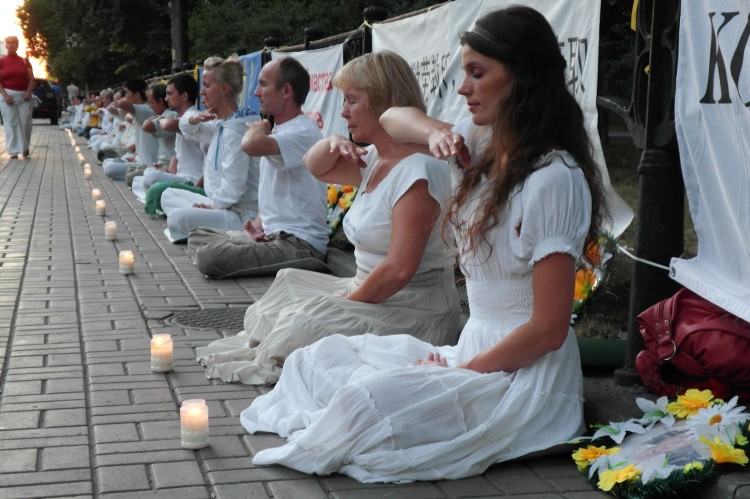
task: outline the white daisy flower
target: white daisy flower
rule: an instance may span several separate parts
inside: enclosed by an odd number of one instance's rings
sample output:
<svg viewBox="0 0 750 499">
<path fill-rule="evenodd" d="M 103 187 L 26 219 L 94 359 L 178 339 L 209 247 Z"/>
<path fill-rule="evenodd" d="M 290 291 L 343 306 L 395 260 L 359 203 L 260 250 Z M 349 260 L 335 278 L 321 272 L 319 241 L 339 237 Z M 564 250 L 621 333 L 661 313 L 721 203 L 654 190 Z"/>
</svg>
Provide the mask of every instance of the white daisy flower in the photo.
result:
<svg viewBox="0 0 750 499">
<path fill-rule="evenodd" d="M 704 436 L 711 439 L 715 436 L 723 440 L 732 445 L 741 425 L 750 418 L 750 414 L 743 413 L 745 406 L 737 406 L 738 397 L 736 396 L 724 404 L 717 404 L 704 408 L 699 409 L 697 413 L 689 417 L 686 422 L 691 434 L 697 437 Z"/>
</svg>

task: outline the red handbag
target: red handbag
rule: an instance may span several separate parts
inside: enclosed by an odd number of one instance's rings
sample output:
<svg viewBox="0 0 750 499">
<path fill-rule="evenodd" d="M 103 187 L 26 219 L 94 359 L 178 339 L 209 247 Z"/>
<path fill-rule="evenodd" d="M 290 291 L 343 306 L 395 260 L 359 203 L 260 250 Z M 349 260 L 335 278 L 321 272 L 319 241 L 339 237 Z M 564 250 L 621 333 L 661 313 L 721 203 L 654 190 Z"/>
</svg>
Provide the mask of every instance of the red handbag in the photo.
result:
<svg viewBox="0 0 750 499">
<path fill-rule="evenodd" d="M 675 396 L 690 388 L 710 389 L 715 396 L 726 399 L 735 395 L 750 399 L 750 324 L 686 289 L 682 289 L 673 296 L 657 303 L 640 314 L 636 319 L 646 347 L 635 358 L 636 369 L 646 386 L 659 395 Z"/>
</svg>

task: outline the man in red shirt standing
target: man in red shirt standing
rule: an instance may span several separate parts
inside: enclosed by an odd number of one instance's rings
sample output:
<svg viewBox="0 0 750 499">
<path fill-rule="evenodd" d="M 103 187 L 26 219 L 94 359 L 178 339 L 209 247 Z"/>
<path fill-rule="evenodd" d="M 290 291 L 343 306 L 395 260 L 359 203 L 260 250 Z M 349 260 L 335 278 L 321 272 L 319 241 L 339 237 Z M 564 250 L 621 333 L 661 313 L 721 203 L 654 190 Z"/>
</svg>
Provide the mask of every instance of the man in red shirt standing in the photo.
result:
<svg viewBox="0 0 750 499">
<path fill-rule="evenodd" d="M 6 147 L 12 159 L 16 159 L 20 153 L 28 158 L 32 121 L 33 104 L 32 93 L 35 83 L 33 71 L 28 58 L 22 58 L 17 55 L 18 43 L 18 37 L 10 36 L 4 39 L 7 54 L 0 59 L 0 111 L 3 117 Z"/>
</svg>

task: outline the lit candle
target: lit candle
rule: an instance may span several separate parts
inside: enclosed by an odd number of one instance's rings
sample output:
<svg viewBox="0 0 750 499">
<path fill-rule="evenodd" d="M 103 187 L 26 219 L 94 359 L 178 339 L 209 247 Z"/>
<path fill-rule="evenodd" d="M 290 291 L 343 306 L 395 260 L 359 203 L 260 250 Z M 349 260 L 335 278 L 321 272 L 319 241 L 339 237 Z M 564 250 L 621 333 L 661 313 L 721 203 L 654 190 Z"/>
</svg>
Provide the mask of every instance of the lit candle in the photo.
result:
<svg viewBox="0 0 750 499">
<path fill-rule="evenodd" d="M 95 209 L 96 215 L 103 216 L 106 214 L 106 205 L 104 200 L 96 200 L 95 203 Z"/>
<path fill-rule="evenodd" d="M 79 152 L 78 156 L 79 162 L 81 166 L 84 166 L 86 162 L 85 159 L 85 157 L 81 154 Z"/>
<path fill-rule="evenodd" d="M 105 240 L 117 240 L 117 230 L 118 230 L 116 222 L 112 221 L 106 221 L 105 224 Z"/>
<path fill-rule="evenodd" d="M 83 172 L 85 180 L 86 179 L 90 179 L 92 172 L 91 168 L 90 167 L 88 168 L 84 168 Z"/>
<path fill-rule="evenodd" d="M 76 145 L 74 149 L 76 153 L 80 153 L 81 151 L 80 147 Z"/>
<path fill-rule="evenodd" d="M 132 251 L 128 250 L 124 250 L 119 252 L 119 269 L 121 274 L 132 274 L 134 271 L 134 256 Z"/>
<path fill-rule="evenodd" d="M 173 366 L 173 344 L 171 335 L 167 334 L 155 334 L 150 342 L 151 356 L 151 371 L 156 372 L 167 372 L 172 370 Z"/>
<path fill-rule="evenodd" d="M 91 192 L 92 200 L 95 201 L 99 200 L 101 196 L 101 192 L 100 189 L 96 188 L 93 188 Z"/>
<path fill-rule="evenodd" d="M 181 444 L 183 448 L 190 449 L 199 449 L 209 445 L 209 437 L 208 408 L 202 399 L 184 400 L 180 409 L 181 431 Z"/>
</svg>

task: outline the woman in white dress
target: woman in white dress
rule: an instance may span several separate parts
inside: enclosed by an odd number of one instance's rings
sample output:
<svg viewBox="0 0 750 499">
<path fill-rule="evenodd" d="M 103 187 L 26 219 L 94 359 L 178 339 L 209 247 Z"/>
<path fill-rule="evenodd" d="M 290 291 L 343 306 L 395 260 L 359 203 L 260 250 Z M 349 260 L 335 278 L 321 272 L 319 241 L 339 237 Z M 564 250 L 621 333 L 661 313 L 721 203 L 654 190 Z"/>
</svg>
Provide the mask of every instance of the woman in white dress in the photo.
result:
<svg viewBox="0 0 750 499">
<path fill-rule="evenodd" d="M 595 241 L 601 223 L 602 191 L 584 127 L 583 113 L 565 86 L 564 61 L 551 27 L 541 14 L 527 7 L 509 7 L 481 17 L 472 30 L 461 35 L 463 65 L 466 75 L 457 92 L 466 97 L 472 119 L 454 126 L 427 118 L 419 109 L 390 108 L 380 119 L 387 131 L 404 143 L 420 145 L 438 158 L 458 157 L 465 167 L 455 169 L 457 186 L 447 215 L 457 237 L 462 267 L 466 275 L 471 315 L 455 347 L 435 347 L 408 336 L 331 336 L 291 354 L 276 388 L 255 400 L 240 416 L 248 432 L 271 431 L 289 439 L 285 445 L 256 453 L 253 464 L 280 464 L 311 474 L 343 473 L 363 482 L 397 482 L 461 478 L 482 473 L 492 464 L 552 447 L 578 435 L 584 430 L 581 368 L 575 337 L 569 326 L 574 286 L 574 267 L 588 241 Z"/>
<path fill-rule="evenodd" d="M 343 222 L 345 233 L 354 246 L 358 271 L 354 278 L 343 278 L 297 269 L 285 269 L 279 272 L 269 291 L 246 311 L 244 331 L 235 336 L 218 340 L 196 351 L 198 359 L 207 369 L 207 376 L 250 384 L 268 384 L 278 381 L 286 357 L 294 351 L 331 334 L 359 335 L 369 333 L 381 335 L 408 334 L 432 345 L 455 344 L 458 335 L 460 310 L 454 275 L 455 251 L 441 235 L 438 220 L 444 216 L 451 189 L 451 176 L 447 163 L 413 150 L 394 141 L 378 122 L 381 114 L 392 105 L 424 107 L 417 80 L 407 63 L 395 53 L 384 51 L 354 59 L 338 72 L 332 83 L 344 93 L 343 117 L 347 120 L 352 139 L 334 136 L 319 140 L 304 157 L 305 165 L 318 179 L 325 182 L 359 186 L 359 191 Z M 354 142 L 372 144 L 361 148 Z"/>
</svg>

